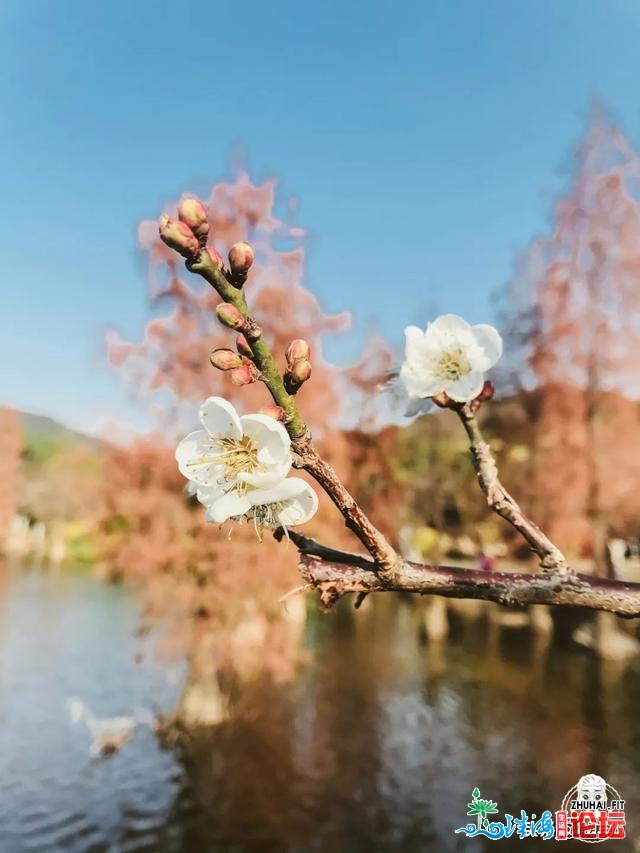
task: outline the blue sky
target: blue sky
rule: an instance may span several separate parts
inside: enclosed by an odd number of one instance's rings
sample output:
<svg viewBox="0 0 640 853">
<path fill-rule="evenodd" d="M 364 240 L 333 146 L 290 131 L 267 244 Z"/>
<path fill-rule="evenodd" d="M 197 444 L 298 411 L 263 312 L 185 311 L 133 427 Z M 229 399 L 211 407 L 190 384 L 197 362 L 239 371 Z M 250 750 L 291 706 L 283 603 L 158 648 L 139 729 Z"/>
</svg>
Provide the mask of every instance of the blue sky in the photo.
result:
<svg viewBox="0 0 640 853">
<path fill-rule="evenodd" d="M 398 346 L 406 323 L 425 325 L 433 312 L 454 311 L 477 323 L 493 319 L 490 294 L 508 279 L 516 253 L 546 226 L 554 197 L 565 185 L 571 147 L 578 141 L 594 93 L 605 101 L 634 143 L 640 142 L 640 7 L 635 0 L 447 0 L 443 2 L 219 2 L 188 4 L 122 0 L 3 0 L 0 9 L 0 182 L 4 213 L 1 231 L 0 400 L 91 430 L 108 420 L 142 422 L 128 396 L 104 364 L 103 335 L 108 325 L 137 340 L 146 316 L 144 263 L 136 249 L 136 223 L 159 214 L 163 203 L 186 190 L 202 191 L 227 174 L 233 146 L 241 141 L 253 176 L 279 176 L 283 192 L 301 199 L 299 222 L 310 230 L 307 282 L 328 310 L 353 310 L 360 330 L 375 324 Z M 357 335 L 327 347 L 336 361 L 348 360 L 357 351 Z"/>
</svg>

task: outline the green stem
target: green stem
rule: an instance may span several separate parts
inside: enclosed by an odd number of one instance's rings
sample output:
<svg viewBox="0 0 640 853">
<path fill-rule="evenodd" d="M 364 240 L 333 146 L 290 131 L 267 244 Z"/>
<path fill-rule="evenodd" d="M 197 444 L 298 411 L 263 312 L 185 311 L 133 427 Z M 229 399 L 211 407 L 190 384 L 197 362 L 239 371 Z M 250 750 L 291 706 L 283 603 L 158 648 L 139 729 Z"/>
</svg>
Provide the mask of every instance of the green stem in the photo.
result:
<svg viewBox="0 0 640 853">
<path fill-rule="evenodd" d="M 241 313 L 255 327 L 255 335 L 250 337 L 245 334 L 256 365 L 260 371 L 262 380 L 269 390 L 274 401 L 286 412 L 286 426 L 292 439 L 297 439 L 303 436 L 307 429 L 293 396 L 287 393 L 280 371 L 262 335 L 261 331 L 253 319 L 247 305 L 243 290 L 235 287 L 227 279 L 223 271 L 216 267 L 208 252 L 202 252 L 198 260 L 187 265 L 190 270 L 199 274 L 212 285 L 224 301 L 235 306 Z"/>
</svg>

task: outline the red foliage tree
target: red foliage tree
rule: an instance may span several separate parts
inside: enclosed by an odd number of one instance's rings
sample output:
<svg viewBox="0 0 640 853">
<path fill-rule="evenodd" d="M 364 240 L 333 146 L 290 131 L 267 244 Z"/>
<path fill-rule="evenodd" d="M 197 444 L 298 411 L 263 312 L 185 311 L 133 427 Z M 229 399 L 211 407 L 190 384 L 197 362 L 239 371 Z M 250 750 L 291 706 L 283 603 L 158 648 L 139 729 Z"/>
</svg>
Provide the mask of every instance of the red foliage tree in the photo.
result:
<svg viewBox="0 0 640 853">
<path fill-rule="evenodd" d="M 14 409 L 3 406 L 0 410 L 0 481 L 2 485 L 0 492 L 0 547 L 7 534 L 10 521 L 16 511 L 20 471 L 20 461 L 23 439 L 19 413 Z"/>
<path fill-rule="evenodd" d="M 632 485 L 637 480 L 640 437 L 637 400 L 640 390 L 640 160 L 621 131 L 609 122 L 601 109 L 596 110 L 577 152 L 570 191 L 556 204 L 552 233 L 535 241 L 527 252 L 507 293 L 506 319 L 516 367 L 521 373 L 524 385 L 538 387 L 535 490 L 539 498 L 539 517 L 550 536 L 573 554 L 602 555 L 607 529 L 613 524 L 622 533 L 621 517 L 628 523 L 640 521 L 640 505 Z"/>
</svg>

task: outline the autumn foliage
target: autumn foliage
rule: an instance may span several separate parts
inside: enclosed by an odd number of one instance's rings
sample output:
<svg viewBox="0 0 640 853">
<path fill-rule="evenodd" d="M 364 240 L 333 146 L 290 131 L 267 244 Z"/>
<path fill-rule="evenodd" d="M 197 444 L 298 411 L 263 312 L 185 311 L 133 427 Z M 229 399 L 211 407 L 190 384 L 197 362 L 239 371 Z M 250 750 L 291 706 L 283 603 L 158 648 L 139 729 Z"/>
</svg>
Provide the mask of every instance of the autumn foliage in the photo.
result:
<svg viewBox="0 0 640 853">
<path fill-rule="evenodd" d="M 14 409 L 7 407 L 0 407 L 0 482 L 2 486 L 0 493 L 0 546 L 8 531 L 10 521 L 16 511 L 20 473 L 20 459 L 22 448 L 22 431 L 19 413 Z"/>
<path fill-rule="evenodd" d="M 548 534 L 572 555 L 600 555 L 606 535 L 635 533 L 640 510 L 637 497 L 640 451 L 640 411 L 638 404 L 640 361 L 640 159 L 623 134 L 598 107 L 577 152 L 569 192 L 556 203 L 551 232 L 534 241 L 522 259 L 507 294 L 505 319 L 512 345 L 510 365 L 522 377 L 520 386 L 539 389 L 539 405 L 535 413 L 535 455 L 534 492 L 537 499 L 537 516 Z"/>
</svg>

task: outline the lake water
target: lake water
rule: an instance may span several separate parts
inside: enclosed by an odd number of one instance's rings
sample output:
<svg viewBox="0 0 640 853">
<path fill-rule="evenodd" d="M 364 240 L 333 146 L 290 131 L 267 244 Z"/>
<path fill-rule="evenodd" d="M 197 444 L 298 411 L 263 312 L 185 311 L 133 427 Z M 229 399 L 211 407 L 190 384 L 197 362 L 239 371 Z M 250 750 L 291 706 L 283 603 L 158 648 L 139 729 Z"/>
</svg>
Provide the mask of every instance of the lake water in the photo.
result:
<svg viewBox="0 0 640 853">
<path fill-rule="evenodd" d="M 583 649 L 554 646 L 546 657 L 535 656 L 526 635 L 510 631 L 497 651 L 488 647 L 485 625 L 457 623 L 446 646 L 426 643 L 420 636 L 417 606 L 408 601 L 381 601 L 356 613 L 349 609 L 311 619 L 304 637 L 311 656 L 292 683 L 279 687 L 260 686 L 245 696 L 236 719 L 179 752 L 159 749 L 151 732 L 142 726 L 123 750 L 108 759 L 91 761 L 87 729 L 71 725 L 65 702 L 78 695 L 100 718 L 127 713 L 136 705 L 159 711 L 171 709 L 179 690 L 180 666 L 155 662 L 150 639 L 134 635 L 138 617 L 134 599 L 124 589 L 105 586 L 79 573 L 0 572 L 0 853 L 131 851 L 162 853 L 304 853 L 313 851 L 339 853 L 484 851 L 492 844 L 454 834 L 471 819 L 466 814 L 473 787 L 498 803 L 499 815 L 559 809 L 563 794 L 586 772 L 598 772 L 626 798 L 629 840 L 614 843 L 616 851 L 632 851 L 640 830 L 640 660 L 624 668 L 600 664 Z M 563 849 L 559 843 L 527 840 L 528 849 Z M 521 840 L 500 840 L 498 850 L 519 850 Z"/>
</svg>

